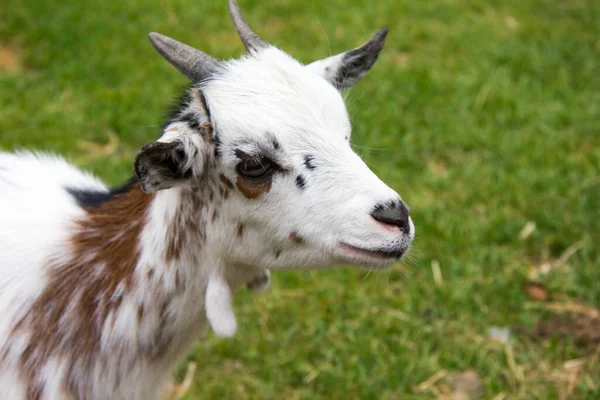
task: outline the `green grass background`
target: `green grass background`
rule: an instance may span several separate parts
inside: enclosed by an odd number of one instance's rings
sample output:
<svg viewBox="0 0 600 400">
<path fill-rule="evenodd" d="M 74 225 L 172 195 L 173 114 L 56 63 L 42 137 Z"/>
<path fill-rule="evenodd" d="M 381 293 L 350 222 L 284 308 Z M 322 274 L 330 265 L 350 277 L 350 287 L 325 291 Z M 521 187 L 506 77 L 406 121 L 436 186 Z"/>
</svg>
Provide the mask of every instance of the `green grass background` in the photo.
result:
<svg viewBox="0 0 600 400">
<path fill-rule="evenodd" d="M 240 329 L 230 341 L 211 336 L 198 344 L 176 374 L 181 379 L 190 360 L 199 364 L 196 376 L 184 399 L 403 399 L 452 398 L 452 376 L 470 368 L 476 371 L 484 386 L 483 398 L 509 399 L 600 398 L 600 369 L 597 347 L 577 347 L 568 335 L 551 339 L 516 334 L 517 329 L 533 330 L 537 321 L 549 317 L 544 305 L 532 302 L 522 290 L 522 283 L 534 274 L 562 304 L 573 300 L 600 307 L 600 2 L 593 0 L 427 0 L 304 0 L 240 1 L 249 22 L 262 37 L 306 62 L 360 45 L 382 26 L 391 28 L 386 47 L 374 69 L 346 96 L 353 123 L 353 143 L 375 172 L 409 203 L 418 234 L 412 261 L 379 274 L 355 269 L 275 273 L 271 291 L 259 298 L 242 291 L 235 296 Z M 225 0 L 141 0 L 115 1 L 2 0 L 0 11 L 0 149 L 9 150 L 26 147 L 56 151 L 115 185 L 131 175 L 135 151 L 158 137 L 164 109 L 186 81 L 149 46 L 146 36 L 150 30 L 168 34 L 223 59 L 242 55 L 242 46 L 230 21 Z M 510 347 L 489 339 L 490 326 L 510 327 L 513 333 Z M 537 229 L 528 237 L 520 240 L 519 233 L 531 221 Z M 568 362 L 574 359 L 583 365 L 573 379 Z M 442 278 L 433 274 L 438 263 Z"/>
</svg>

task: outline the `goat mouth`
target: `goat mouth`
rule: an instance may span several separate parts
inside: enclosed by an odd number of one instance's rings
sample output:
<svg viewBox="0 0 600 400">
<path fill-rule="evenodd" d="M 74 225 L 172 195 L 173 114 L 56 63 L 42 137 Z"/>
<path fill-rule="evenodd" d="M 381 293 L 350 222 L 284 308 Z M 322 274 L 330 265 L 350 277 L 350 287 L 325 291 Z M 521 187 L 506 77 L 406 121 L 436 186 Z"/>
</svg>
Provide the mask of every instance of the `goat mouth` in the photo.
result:
<svg viewBox="0 0 600 400">
<path fill-rule="evenodd" d="M 405 247 L 393 249 L 383 249 L 379 248 L 373 249 L 364 248 L 348 244 L 349 243 L 340 242 L 340 246 L 344 251 L 343 258 L 348 261 L 353 261 L 362 264 L 388 264 L 401 258 L 405 254 L 409 247 Z"/>
</svg>

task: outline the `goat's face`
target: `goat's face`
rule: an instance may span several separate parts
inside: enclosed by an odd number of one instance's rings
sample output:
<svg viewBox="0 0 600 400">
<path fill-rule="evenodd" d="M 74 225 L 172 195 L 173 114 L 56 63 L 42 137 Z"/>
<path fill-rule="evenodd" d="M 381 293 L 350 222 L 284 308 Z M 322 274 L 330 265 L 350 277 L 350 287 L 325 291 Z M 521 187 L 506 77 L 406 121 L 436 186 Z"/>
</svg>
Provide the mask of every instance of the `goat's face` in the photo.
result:
<svg viewBox="0 0 600 400">
<path fill-rule="evenodd" d="M 384 29 L 363 47 L 304 66 L 280 50 L 261 42 L 245 42 L 252 56 L 224 63 L 214 62 L 206 78 L 191 89 L 189 100 L 167 128 L 160 142 L 145 147 L 136 160 L 136 169 L 147 191 L 180 185 L 200 186 L 222 182 L 228 194 L 220 199 L 219 229 L 214 229 L 213 245 L 229 262 L 273 269 L 302 268 L 319 268 L 343 264 L 384 267 L 403 256 L 411 245 L 415 231 L 408 209 L 397 194 L 379 179 L 350 147 L 351 126 L 340 91 L 358 81 L 375 62 L 386 34 Z M 173 46 L 172 39 L 155 35 L 153 42 L 164 55 L 163 43 Z M 166 58 L 194 80 L 195 70 L 188 71 L 171 58 Z"/>
<path fill-rule="evenodd" d="M 227 202 L 224 214 L 231 218 L 230 224 L 243 224 L 246 228 L 243 242 L 231 247 L 229 254 L 238 262 L 269 263 L 269 268 L 315 267 L 347 262 L 376 266 L 388 264 L 407 250 L 415 232 L 407 211 L 397 194 L 382 182 L 350 148 L 351 127 L 341 93 L 317 72 L 315 66 L 305 67 L 275 48 L 266 48 L 250 58 L 228 64 L 222 76 L 206 84 L 205 92 L 215 131 L 220 143 L 217 165 L 218 173 L 224 174 L 235 186 L 237 194 Z"/>
</svg>

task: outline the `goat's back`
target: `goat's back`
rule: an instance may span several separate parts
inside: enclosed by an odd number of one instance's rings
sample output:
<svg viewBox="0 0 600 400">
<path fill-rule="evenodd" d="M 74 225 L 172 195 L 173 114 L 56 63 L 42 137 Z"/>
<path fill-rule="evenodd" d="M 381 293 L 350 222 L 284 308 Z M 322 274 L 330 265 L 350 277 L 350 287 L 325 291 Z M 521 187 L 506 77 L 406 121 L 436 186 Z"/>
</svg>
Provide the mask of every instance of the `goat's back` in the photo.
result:
<svg viewBox="0 0 600 400">
<path fill-rule="evenodd" d="M 0 399 L 15 399 L 24 397 L 19 379 L 18 359 L 23 351 L 26 333 L 15 334 L 15 325 L 42 291 L 45 285 L 44 267 L 50 260 L 69 256 L 68 240 L 74 220 L 85 214 L 66 188 L 90 189 L 106 191 L 106 187 L 98 180 L 82 172 L 62 159 L 53 156 L 28 153 L 0 153 L 0 368 Z"/>
</svg>

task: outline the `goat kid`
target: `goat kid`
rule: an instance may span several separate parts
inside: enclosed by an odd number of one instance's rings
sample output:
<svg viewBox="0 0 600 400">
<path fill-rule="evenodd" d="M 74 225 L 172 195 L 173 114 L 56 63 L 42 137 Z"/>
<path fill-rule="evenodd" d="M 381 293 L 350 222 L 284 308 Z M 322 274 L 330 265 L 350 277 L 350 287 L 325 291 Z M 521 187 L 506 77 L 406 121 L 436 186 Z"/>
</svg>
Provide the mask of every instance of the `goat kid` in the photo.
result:
<svg viewBox="0 0 600 400">
<path fill-rule="evenodd" d="M 0 154 L 0 399 L 153 399 L 173 370 L 208 322 L 217 334 L 230 337 L 237 329 L 231 302 L 232 294 L 242 284 L 259 291 L 269 285 L 269 269 L 306 269 L 348 264 L 382 269 L 402 257 L 410 247 L 415 230 L 407 208 L 398 195 L 374 175 L 349 145 L 351 127 L 340 91 L 357 83 L 375 63 L 388 30 L 381 30 L 365 46 L 305 65 L 260 39 L 246 24 L 235 0 L 228 1 L 232 18 L 249 55 L 233 61 L 221 62 L 200 51 L 162 35 L 151 32 L 150 40 L 158 52 L 193 82 L 159 139 L 141 149 L 134 162 L 136 178 L 119 189 L 108 190 L 103 183 L 59 158 L 33 153 Z"/>
</svg>

